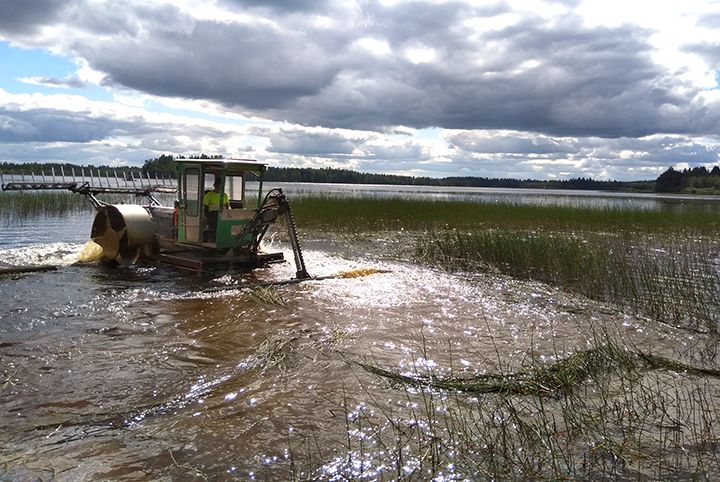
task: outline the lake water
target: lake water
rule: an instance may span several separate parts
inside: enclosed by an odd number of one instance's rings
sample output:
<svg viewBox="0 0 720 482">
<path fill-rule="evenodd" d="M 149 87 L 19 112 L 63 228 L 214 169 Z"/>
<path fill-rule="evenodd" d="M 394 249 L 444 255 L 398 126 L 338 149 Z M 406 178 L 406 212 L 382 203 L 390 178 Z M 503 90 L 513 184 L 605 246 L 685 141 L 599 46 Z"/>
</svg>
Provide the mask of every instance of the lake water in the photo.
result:
<svg viewBox="0 0 720 482">
<path fill-rule="evenodd" d="M 7 265 L 52 264 L 59 270 L 0 280 L 0 480 L 289 480 L 294 477 L 316 480 L 396 480 L 458 480 L 476 476 L 450 464 L 430 470 L 427 455 L 411 434 L 437 430 L 440 437 L 452 436 L 448 428 L 423 426 L 427 400 L 420 392 L 404 390 L 364 370 L 355 362 L 365 362 L 405 373 L 468 374 L 516 370 L 530 357 L 552 359 L 590 345 L 596 328 L 637 347 L 672 356 L 700 342 L 703 335 L 692 335 L 538 283 L 520 281 L 490 273 L 464 277 L 421 267 L 401 260 L 409 240 L 392 234 L 347 239 L 300 230 L 308 271 L 318 277 L 366 267 L 384 271 L 367 276 L 314 281 L 275 288 L 282 302 L 273 304 L 242 286 L 289 279 L 295 271 L 290 264 L 279 265 L 252 273 L 225 272 L 197 275 L 155 265 L 116 269 L 79 261 L 95 212 L 89 210 L 67 216 L 6 219 L 0 223 L 0 263 Z M 518 202 L 618 204 L 628 203 L 653 209 L 669 204 L 698 203 L 716 206 L 717 200 L 692 197 L 669 200 L 659 196 L 497 190 L 294 184 L 282 186 L 290 196 L 306 194 L 405 196 L 482 199 L 484 203 L 516 198 Z M 408 427 L 408 441 L 397 441 L 397 428 Z M 271 239 L 270 244 L 292 258 L 289 248 Z M 396 443 L 396 452 L 377 442 Z"/>
<path fill-rule="evenodd" d="M 502 203 L 571 206 L 602 208 L 625 208 L 650 210 L 700 208 L 720 211 L 720 196 L 686 195 L 676 195 L 652 193 L 638 193 L 568 190 L 453 187 L 390 185 L 293 183 L 268 183 L 268 186 L 282 188 L 288 195 L 311 196 L 331 196 L 365 198 L 392 198 L 427 199 L 473 201 L 483 203 Z M 257 191 L 257 183 L 248 183 L 248 189 Z"/>
</svg>

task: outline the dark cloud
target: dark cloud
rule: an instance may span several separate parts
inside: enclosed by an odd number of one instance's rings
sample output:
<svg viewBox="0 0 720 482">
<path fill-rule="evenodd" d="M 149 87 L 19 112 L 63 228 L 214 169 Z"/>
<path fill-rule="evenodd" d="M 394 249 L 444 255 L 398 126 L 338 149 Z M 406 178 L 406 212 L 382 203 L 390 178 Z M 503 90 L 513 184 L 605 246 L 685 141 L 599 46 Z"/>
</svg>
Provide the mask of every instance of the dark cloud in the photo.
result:
<svg viewBox="0 0 720 482">
<path fill-rule="evenodd" d="M 679 107 L 688 102 L 674 93 L 675 84 L 651 59 L 644 33 L 628 28 L 587 30 L 575 23 L 550 27 L 539 25 L 535 18 L 523 23 L 482 37 L 482 41 L 466 42 L 461 46 L 455 38 L 456 49 L 436 64 L 415 66 L 405 62 L 368 65 L 355 76 L 348 78 L 339 77 L 323 97 L 299 99 L 299 107 L 305 114 L 314 114 L 312 104 L 320 105 L 323 118 L 310 118 L 310 123 L 330 122 L 345 127 L 375 127 L 380 122 L 418 127 L 437 126 L 449 128 L 467 128 L 490 129 L 513 128 L 564 135 L 598 135 L 602 136 L 645 135 L 664 130 L 689 131 L 686 116 L 702 122 L 702 112 L 688 110 L 671 119 L 661 114 L 664 106 Z M 478 44 L 494 43 L 495 48 L 477 55 Z M 528 68 L 517 70 L 526 62 L 532 63 Z"/>
<path fill-rule="evenodd" d="M 324 47 L 308 42 L 295 32 L 281 33 L 258 24 L 229 24 L 198 20 L 186 31 L 172 29 L 156 32 L 152 40 L 130 37 L 113 38 L 92 44 L 78 42 L 74 47 L 95 69 L 105 72 L 109 82 L 157 95 L 214 100 L 223 104 L 261 111 L 288 105 L 299 97 L 316 95 L 331 82 L 336 72 L 332 56 L 327 53 Z M 302 55 L 297 53 L 298 45 L 302 45 Z"/>
<path fill-rule="evenodd" d="M 332 157 L 339 155 L 347 155 L 352 153 L 356 146 L 354 142 L 346 137 L 335 133 L 320 133 L 308 132 L 297 130 L 282 130 L 278 132 L 268 132 L 264 134 L 269 139 L 271 143 L 269 151 L 279 153 L 289 153 L 302 155 Z M 264 135 L 262 131 L 250 131 L 257 135 Z"/>
<path fill-rule="evenodd" d="M 392 126 L 527 130 L 557 136 L 642 136 L 658 133 L 715 133 L 720 125 L 720 108 L 694 100 L 697 90 L 653 61 L 649 40 L 652 33 L 636 27 L 590 28 L 570 13 L 551 20 L 512 10 L 503 1 L 478 7 L 459 1 L 439 3 L 418 0 L 386 6 L 372 0 L 358 4 L 346 20 L 331 26 L 314 26 L 311 15 L 323 11 L 319 3 L 307 1 L 263 2 L 256 0 L 226 0 L 222 5 L 251 9 L 256 20 L 244 22 L 198 20 L 169 4 L 123 4 L 117 15 L 107 16 L 105 4 L 67 4 L 66 20 L 81 33 L 65 45 L 106 76 L 109 83 L 157 95 L 216 101 L 232 110 L 305 125 L 380 130 Z M 379 55 L 357 46 L 359 38 L 387 42 L 390 52 Z M 503 28 L 477 28 L 478 22 L 491 22 L 509 12 L 519 19 Z M 426 51 L 431 61 L 415 61 L 407 52 Z M 290 16 L 274 15 L 265 9 L 294 13 Z M 713 46 L 707 45 L 706 55 L 712 55 Z"/>
<path fill-rule="evenodd" d="M 28 34 L 34 32 L 40 25 L 53 23 L 60 15 L 65 6 L 65 2 L 53 0 L 4 0 L 0 2 L 0 32 L 15 34 Z"/>
<path fill-rule="evenodd" d="M 222 4 L 234 9 L 240 9 L 255 8 L 272 10 L 278 12 L 325 12 L 330 6 L 329 0 L 223 0 Z"/>
<path fill-rule="evenodd" d="M 47 109 L 35 109 L 23 111 L 14 111 L 4 108 L 0 108 L 0 142 L 87 142 L 104 139 L 114 134 L 120 134 L 132 127 L 133 123 L 102 118 L 66 111 Z"/>
<path fill-rule="evenodd" d="M 685 46 L 683 51 L 695 53 L 704 58 L 706 62 L 714 68 L 720 70 L 720 42 L 712 43 L 707 42 L 705 43 L 696 43 Z"/>
</svg>

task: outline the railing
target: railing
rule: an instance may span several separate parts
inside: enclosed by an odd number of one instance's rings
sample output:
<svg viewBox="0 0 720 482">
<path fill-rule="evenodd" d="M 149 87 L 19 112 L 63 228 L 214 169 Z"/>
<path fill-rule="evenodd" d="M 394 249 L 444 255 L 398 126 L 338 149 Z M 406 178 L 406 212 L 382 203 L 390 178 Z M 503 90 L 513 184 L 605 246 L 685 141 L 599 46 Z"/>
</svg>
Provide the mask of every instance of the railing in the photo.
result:
<svg viewBox="0 0 720 482">
<path fill-rule="evenodd" d="M 0 174 L 0 188 L 4 191 L 41 190 L 61 189 L 85 195 L 97 210 L 108 204 L 95 196 L 99 194 L 132 194 L 146 197 L 151 205 L 160 206 L 160 202 L 154 197 L 153 193 L 172 193 L 177 192 L 177 181 L 173 179 L 159 178 L 152 179 L 149 174 L 144 178 L 141 171 L 139 176 L 135 176 L 136 171 L 131 170 L 121 171 L 122 177 L 120 177 L 117 170 L 112 170 L 113 177 L 107 169 L 104 177 L 98 168 L 94 174 L 92 168 L 88 168 L 87 175 L 83 166 L 78 174 L 73 167 L 67 177 L 62 166 L 58 177 L 53 167 L 47 177 L 43 169 L 40 175 L 32 174 Z M 5 183 L 7 177 L 10 181 Z"/>
<path fill-rule="evenodd" d="M 34 173 L 10 174 L 0 174 L 0 185 L 3 191 L 16 190 L 66 189 L 74 191 L 82 188 L 90 192 L 97 192 L 140 193 L 148 191 L 161 192 L 177 192 L 177 179 L 151 177 L 148 172 L 144 178 L 141 171 L 136 171 L 131 169 L 118 172 L 118 170 L 105 170 L 104 174 L 98 169 L 80 167 L 78 173 L 74 167 L 70 173 L 65 173 L 61 165 L 59 176 L 53 167 L 47 176 L 44 170 L 38 175 Z"/>
</svg>

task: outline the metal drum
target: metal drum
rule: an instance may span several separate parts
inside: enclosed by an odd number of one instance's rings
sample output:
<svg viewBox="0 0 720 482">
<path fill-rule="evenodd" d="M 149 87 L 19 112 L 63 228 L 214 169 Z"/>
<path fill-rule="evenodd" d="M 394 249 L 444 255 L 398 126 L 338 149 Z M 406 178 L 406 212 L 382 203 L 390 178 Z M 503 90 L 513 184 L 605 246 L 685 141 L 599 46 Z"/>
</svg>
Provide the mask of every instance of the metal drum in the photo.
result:
<svg viewBox="0 0 720 482">
<path fill-rule="evenodd" d="M 91 239 L 103 248 L 102 260 L 108 262 L 114 261 L 120 263 L 126 262 L 138 256 L 139 250 L 153 245 L 155 236 L 155 228 L 150 215 L 146 209 L 139 205 L 129 205 L 108 205 L 101 208 L 96 215 L 91 232 Z"/>
</svg>

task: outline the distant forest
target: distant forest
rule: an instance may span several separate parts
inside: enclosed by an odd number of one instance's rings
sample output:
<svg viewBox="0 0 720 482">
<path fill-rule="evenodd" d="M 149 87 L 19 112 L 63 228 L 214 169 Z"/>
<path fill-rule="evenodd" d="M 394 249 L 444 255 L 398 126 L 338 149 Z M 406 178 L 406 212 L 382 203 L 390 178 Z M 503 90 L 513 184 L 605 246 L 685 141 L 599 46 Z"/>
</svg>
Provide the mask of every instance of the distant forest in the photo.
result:
<svg viewBox="0 0 720 482">
<path fill-rule="evenodd" d="M 576 178 L 565 180 L 542 180 L 474 177 L 470 176 L 438 178 L 402 176 L 385 174 L 363 173 L 345 169 L 322 168 L 269 167 L 263 179 L 272 182 L 343 183 L 352 184 L 383 184 L 474 187 L 525 188 L 617 191 L 692 193 L 703 194 L 720 194 L 720 166 L 715 166 L 710 170 L 700 167 L 678 171 L 671 167 L 654 180 L 626 182 L 618 181 L 599 181 L 588 178 Z M 158 158 L 147 160 L 141 168 L 130 168 L 126 166 L 91 166 L 94 171 L 99 170 L 112 176 L 114 171 L 125 171 L 132 170 L 139 175 L 154 177 L 175 177 L 175 156 L 163 155 Z M 49 174 L 54 171 L 57 176 L 63 173 L 68 176 L 74 171 L 79 175 L 81 169 L 88 169 L 90 166 L 81 166 L 68 163 L 17 163 L 1 162 L 0 173 Z M 219 158 L 216 156 L 200 155 L 191 158 Z M 181 156 L 176 159 L 187 159 Z"/>
<path fill-rule="evenodd" d="M 270 182 L 342 183 L 349 184 L 380 184 L 473 187 L 529 188 L 591 190 L 637 191 L 652 192 L 655 186 L 653 181 L 626 182 L 612 181 L 598 181 L 588 178 L 578 178 L 567 180 L 559 180 L 545 181 L 528 179 L 524 180 L 505 178 L 461 177 L 432 178 L 428 177 L 416 177 L 384 174 L 364 173 L 345 169 L 323 168 L 268 167 L 264 179 Z M 175 172 L 175 162 L 172 156 L 163 155 L 158 158 L 146 161 L 142 171 L 151 175 L 167 175 Z M 199 158 L 209 158 L 203 155 Z"/>
<path fill-rule="evenodd" d="M 659 176 L 655 183 L 655 192 L 677 192 L 701 194 L 720 194 L 720 166 L 715 165 L 710 171 L 703 167 L 697 167 L 690 169 L 686 169 L 679 171 L 671 167 Z"/>
</svg>

